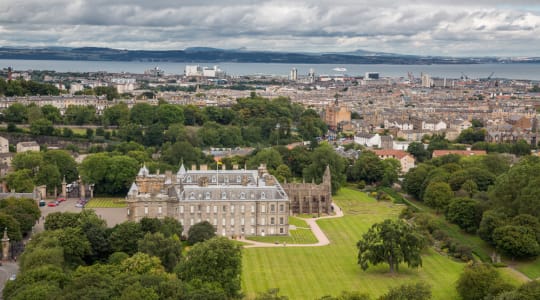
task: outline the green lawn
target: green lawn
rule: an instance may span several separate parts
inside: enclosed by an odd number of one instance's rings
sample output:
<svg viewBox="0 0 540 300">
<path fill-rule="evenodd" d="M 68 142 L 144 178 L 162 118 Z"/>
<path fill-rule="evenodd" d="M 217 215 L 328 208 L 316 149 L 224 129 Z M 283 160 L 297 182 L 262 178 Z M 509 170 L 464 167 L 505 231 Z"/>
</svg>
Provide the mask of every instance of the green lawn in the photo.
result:
<svg viewBox="0 0 540 300">
<path fill-rule="evenodd" d="M 127 205 L 124 198 L 93 198 L 86 204 L 85 208 L 123 208 L 127 207 Z"/>
<path fill-rule="evenodd" d="M 514 263 L 509 263 L 512 265 L 518 270 L 526 275 L 530 278 L 533 279 L 540 279 L 540 257 L 537 257 L 536 259 L 528 261 L 522 261 Z"/>
<path fill-rule="evenodd" d="M 469 234 L 463 231 L 456 225 L 446 221 L 443 214 L 436 215 L 434 210 L 428 207 L 419 201 L 409 200 L 411 202 L 417 207 L 439 217 L 442 225 L 442 229 L 451 237 L 459 241 L 463 244 L 471 247 L 474 254 L 478 256 L 483 262 L 491 262 L 490 255 L 495 250 L 490 245 L 475 234 Z M 535 279 L 540 277 L 540 256 L 533 260 L 524 260 L 516 261 L 507 257 L 503 257 L 503 262 L 510 265 L 530 278 Z"/>
<path fill-rule="evenodd" d="M 259 236 L 247 237 L 248 240 L 252 240 L 261 242 L 272 243 L 277 243 L 284 244 L 282 243 L 293 244 L 313 244 L 318 242 L 318 241 L 310 229 L 304 229 L 300 228 L 295 230 L 289 230 L 290 236 L 263 236 L 265 237 Z"/>
<path fill-rule="evenodd" d="M 429 248 L 423 256 L 423 267 L 418 269 L 410 269 L 402 265 L 398 274 L 392 275 L 388 274 L 388 265 L 380 265 L 363 272 L 357 264 L 357 249 L 355 244 L 364 232 L 374 223 L 389 218 L 396 218 L 403 207 L 387 202 L 378 202 L 370 198 L 363 193 L 350 189 L 343 189 L 333 199 L 345 211 L 345 216 L 340 218 L 321 220 L 318 223 L 331 241 L 331 245 L 320 247 L 247 248 L 243 250 L 243 289 L 248 297 L 253 297 L 258 293 L 273 288 L 280 288 L 280 293 L 292 299 L 315 299 L 327 295 L 338 295 L 342 290 L 352 291 L 357 290 L 368 293 L 374 297 L 382 295 L 391 287 L 407 282 L 425 281 L 432 286 L 434 299 L 456 299 L 455 283 L 465 265 L 440 255 Z"/>
<path fill-rule="evenodd" d="M 298 227 L 305 228 L 309 228 L 309 226 L 306 222 L 305 220 L 301 219 L 296 217 L 290 216 L 288 220 L 289 224 Z"/>
</svg>

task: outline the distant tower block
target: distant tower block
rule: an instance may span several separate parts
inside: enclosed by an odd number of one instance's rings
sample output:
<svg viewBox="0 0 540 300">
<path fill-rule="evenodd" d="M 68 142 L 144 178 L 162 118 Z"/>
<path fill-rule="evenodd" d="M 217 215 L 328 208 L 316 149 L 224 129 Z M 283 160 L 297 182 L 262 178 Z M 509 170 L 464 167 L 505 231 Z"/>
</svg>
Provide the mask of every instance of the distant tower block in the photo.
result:
<svg viewBox="0 0 540 300">
<path fill-rule="evenodd" d="M 290 79 L 292 81 L 297 81 L 298 77 L 297 72 L 298 72 L 296 68 L 292 68 L 290 72 L 289 80 Z"/>
</svg>

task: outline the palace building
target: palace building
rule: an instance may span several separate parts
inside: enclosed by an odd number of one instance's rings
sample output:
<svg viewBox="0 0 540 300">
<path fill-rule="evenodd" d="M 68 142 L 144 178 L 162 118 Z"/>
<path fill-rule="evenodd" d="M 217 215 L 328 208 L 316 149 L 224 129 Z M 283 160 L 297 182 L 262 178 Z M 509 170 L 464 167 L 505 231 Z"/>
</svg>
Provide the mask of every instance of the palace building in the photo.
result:
<svg viewBox="0 0 540 300">
<path fill-rule="evenodd" d="M 323 182 L 319 185 L 313 184 L 286 184 L 284 189 L 273 175 L 268 174 L 266 167 L 262 165 L 256 170 L 233 169 L 209 170 L 204 164 L 198 169 L 186 170 L 183 164 L 177 173 L 151 174 L 145 166 L 141 168 L 126 197 L 128 205 L 127 214 L 130 221 L 138 221 L 144 217 L 154 217 L 158 218 L 173 217 L 183 224 L 186 236 L 191 226 L 202 221 L 207 221 L 214 225 L 218 235 L 234 237 L 276 235 L 288 235 L 288 216 L 293 213 L 320 214 L 330 212 L 331 199 L 330 176 L 329 167 L 326 171 Z M 293 201 L 288 197 L 289 192 L 293 195 Z"/>
</svg>

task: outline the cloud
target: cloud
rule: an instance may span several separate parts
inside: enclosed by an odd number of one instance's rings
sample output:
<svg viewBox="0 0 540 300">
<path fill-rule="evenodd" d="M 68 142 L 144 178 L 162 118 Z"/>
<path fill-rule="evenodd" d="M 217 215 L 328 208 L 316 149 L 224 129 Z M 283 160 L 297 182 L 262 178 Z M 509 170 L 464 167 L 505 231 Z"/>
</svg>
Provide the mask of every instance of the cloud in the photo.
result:
<svg viewBox="0 0 540 300">
<path fill-rule="evenodd" d="M 189 0 L 185 1 L 105 0 L 5 0 L 0 2 L 0 30 L 3 45 L 45 46 L 100 46 L 135 49 L 180 49 L 193 46 L 206 46 L 226 48 L 237 48 L 244 47 L 255 50 L 294 51 L 347 51 L 359 49 L 400 53 L 440 55 L 537 55 L 540 44 L 540 6 L 533 0 L 502 1 L 498 0 L 481 0 L 473 1 L 455 0 L 451 2 L 438 0 L 428 1 L 412 0 L 398 3 L 388 0 L 370 1 L 336 0 L 309 1 L 305 0 L 289 1 L 276 0 L 264 1 L 233 1 Z"/>
</svg>

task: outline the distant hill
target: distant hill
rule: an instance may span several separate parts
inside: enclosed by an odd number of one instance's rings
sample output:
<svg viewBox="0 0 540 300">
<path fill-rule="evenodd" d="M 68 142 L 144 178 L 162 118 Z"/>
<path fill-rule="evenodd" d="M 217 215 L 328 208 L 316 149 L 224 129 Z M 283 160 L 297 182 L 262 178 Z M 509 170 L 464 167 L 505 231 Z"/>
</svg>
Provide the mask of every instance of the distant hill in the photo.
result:
<svg viewBox="0 0 540 300">
<path fill-rule="evenodd" d="M 328 64 L 470 64 L 507 62 L 497 58 L 489 57 L 476 58 L 472 57 L 450 57 L 406 55 L 362 50 L 358 50 L 350 52 L 320 53 L 302 53 L 288 52 L 254 51 L 243 49 L 234 49 L 230 50 L 206 47 L 193 47 L 182 50 L 129 50 L 95 47 L 83 47 L 79 48 L 57 47 L 34 48 L 22 47 L 0 47 L 0 59 L 62 60 L 118 61 L 185 62 L 232 62 L 255 63 L 287 63 Z M 526 62 L 540 62 L 538 58 L 527 58 Z"/>
</svg>

